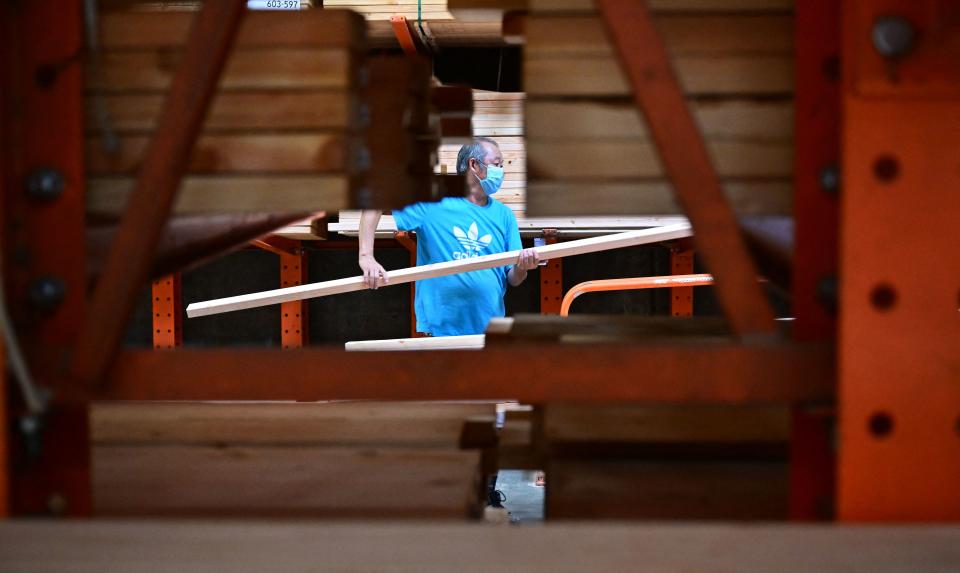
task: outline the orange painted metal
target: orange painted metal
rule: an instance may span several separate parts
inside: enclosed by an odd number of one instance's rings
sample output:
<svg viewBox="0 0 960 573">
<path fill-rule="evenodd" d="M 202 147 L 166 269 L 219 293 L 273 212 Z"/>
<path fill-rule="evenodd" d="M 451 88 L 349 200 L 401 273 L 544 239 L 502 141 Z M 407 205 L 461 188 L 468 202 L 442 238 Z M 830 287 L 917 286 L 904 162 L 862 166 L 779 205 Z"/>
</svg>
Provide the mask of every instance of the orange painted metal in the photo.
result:
<svg viewBox="0 0 960 573">
<path fill-rule="evenodd" d="M 153 333 L 153 346 L 155 350 L 171 350 L 182 346 L 183 316 L 184 311 L 181 294 L 181 273 L 175 273 L 154 281 L 152 287 Z"/>
<path fill-rule="evenodd" d="M 184 53 L 173 79 L 156 131 L 146 152 L 136 185 L 130 197 L 93 296 L 79 336 L 71 367 L 73 378 L 88 386 L 98 385 L 120 342 L 139 293 L 148 280 L 153 258 L 208 107 L 214 93 L 245 9 L 245 0 L 206 0 L 194 17 Z M 82 98 L 77 98 L 76 106 L 82 105 Z M 82 150 L 82 141 L 75 149 Z"/>
<path fill-rule="evenodd" d="M 184 349 L 178 352 L 125 351 L 118 357 L 101 396 L 106 399 L 143 400 L 297 400 L 304 401 L 350 399 L 407 400 L 494 400 L 515 399 L 532 404 L 552 401 L 694 403 L 787 403 L 825 399 L 833 394 L 831 374 L 835 365 L 831 346 L 821 343 L 805 345 L 767 342 L 750 345 L 719 341 L 704 345 L 696 342 L 645 344 L 542 344 L 526 343 L 491 345 L 482 351 L 348 352 L 338 348 L 315 346 L 291 352 L 269 349 Z"/>
<path fill-rule="evenodd" d="M 418 55 L 417 45 L 410 30 L 407 20 L 404 16 L 395 15 L 390 18 L 392 28 L 402 50 L 408 55 Z"/>
<path fill-rule="evenodd" d="M 838 482 L 838 517 L 844 521 L 955 521 L 960 519 L 960 260 L 955 246 L 960 245 L 960 84 L 960 8 L 955 2 L 930 0 L 884 1 L 851 0 L 843 4 L 843 185 L 841 219 L 839 350 L 839 400 L 840 440 Z M 914 47 L 898 59 L 881 58 L 870 41 L 873 28 L 880 17 L 902 17 L 918 31 Z"/>
<path fill-rule="evenodd" d="M 567 316 L 571 305 L 576 298 L 585 293 L 594 292 L 659 288 L 692 288 L 696 286 L 704 286 L 713 284 L 713 277 L 708 274 L 695 274 L 691 275 L 679 275 L 600 280 L 581 283 L 570 289 L 563 299 L 560 311 L 560 316 Z"/>
<path fill-rule="evenodd" d="M 671 288 L 671 315 L 677 317 L 693 317 L 693 285 L 686 286 L 675 286 Z M 690 249 L 684 249 L 677 247 L 672 247 L 670 251 L 671 275 L 692 275 L 694 268 L 694 252 Z"/>
<path fill-rule="evenodd" d="M 415 234 L 407 231 L 397 231 L 394 236 L 397 241 L 408 251 L 409 255 L 410 267 L 417 266 L 417 246 Z M 425 336 L 425 334 L 417 331 L 417 320 L 415 308 L 416 290 L 416 282 L 410 282 L 410 336 L 416 338 Z"/>
<path fill-rule="evenodd" d="M 281 345 L 283 349 L 292 349 L 304 347 L 308 342 L 308 301 L 300 300 L 281 304 Z M 282 288 L 304 284 L 307 280 L 307 257 L 304 249 L 300 241 L 293 241 L 297 244 L 288 252 L 280 252 L 280 276 Z"/>
<path fill-rule="evenodd" d="M 717 175 L 711 163 L 705 144 L 688 108 L 663 42 L 651 19 L 646 3 L 633 0 L 596 0 L 633 92 L 636 105 L 647 123 L 665 169 L 676 191 L 677 198 L 693 226 L 698 250 L 706 265 L 717 280 L 716 290 L 720 304 L 734 332 L 739 335 L 770 334 L 776 331 L 772 309 L 756 280 L 756 268 L 750 257 L 733 212 L 723 192 Z"/>
<path fill-rule="evenodd" d="M 561 314 L 563 294 L 563 270 L 562 259 L 554 259 L 539 267 L 540 275 L 540 306 L 541 314 Z M 557 231 L 553 229 L 544 229 L 543 233 L 546 244 L 556 244 L 559 239 Z"/>
</svg>

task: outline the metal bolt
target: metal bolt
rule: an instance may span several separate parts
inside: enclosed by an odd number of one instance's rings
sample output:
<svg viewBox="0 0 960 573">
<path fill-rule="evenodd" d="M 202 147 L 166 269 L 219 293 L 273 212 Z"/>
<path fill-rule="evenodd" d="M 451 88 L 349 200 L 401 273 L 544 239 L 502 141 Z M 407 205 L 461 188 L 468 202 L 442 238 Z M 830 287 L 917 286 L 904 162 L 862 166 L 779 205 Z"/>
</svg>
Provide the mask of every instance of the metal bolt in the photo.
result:
<svg viewBox="0 0 960 573">
<path fill-rule="evenodd" d="M 358 124 L 361 129 L 365 129 L 369 127 L 371 122 L 371 113 L 369 105 L 366 103 L 360 103 L 358 110 Z"/>
<path fill-rule="evenodd" d="M 363 208 L 371 208 L 373 201 L 373 193 L 369 187 L 363 187 L 358 190 L 356 194 L 358 207 Z"/>
<path fill-rule="evenodd" d="M 369 171 L 371 164 L 371 158 L 369 150 L 366 146 L 361 145 L 356 148 L 354 159 L 354 169 L 359 172 Z"/>
<path fill-rule="evenodd" d="M 871 34 L 874 47 L 881 56 L 892 59 L 903 57 L 912 50 L 916 37 L 916 32 L 912 23 L 900 16 L 883 16 L 877 18 L 874 22 Z"/>
<path fill-rule="evenodd" d="M 823 190 L 831 195 L 835 195 L 838 193 L 840 185 L 840 175 L 838 165 L 834 163 L 826 166 L 821 169 L 819 173 L 819 177 L 820 185 Z"/>
<path fill-rule="evenodd" d="M 50 168 L 40 168 L 34 170 L 27 176 L 26 183 L 27 192 L 28 196 L 34 199 L 44 201 L 52 201 L 57 199 L 63 194 L 65 187 L 65 181 L 63 175 L 57 170 Z"/>
<path fill-rule="evenodd" d="M 836 275 L 831 274 L 821 278 L 817 283 L 816 292 L 816 298 L 820 304 L 824 306 L 828 313 L 832 314 L 836 314 L 838 306 L 838 280 Z"/>
<path fill-rule="evenodd" d="M 48 496 L 47 504 L 50 514 L 59 516 L 66 514 L 67 504 L 67 500 L 62 494 L 55 492 Z"/>
<path fill-rule="evenodd" d="M 42 428 L 42 420 L 37 415 L 26 415 L 19 418 L 18 428 L 20 433 L 26 457 L 30 459 L 36 459 L 40 457 L 42 450 L 41 432 Z"/>
<path fill-rule="evenodd" d="M 28 300 L 34 307 L 44 311 L 51 311 L 57 307 L 64 299 L 66 292 L 66 286 L 62 279 L 54 276 L 47 276 L 35 279 L 31 282 L 28 288 Z"/>
<path fill-rule="evenodd" d="M 368 87 L 370 78 L 369 70 L 365 67 L 361 67 L 357 69 L 356 81 L 359 88 L 364 89 Z"/>
</svg>

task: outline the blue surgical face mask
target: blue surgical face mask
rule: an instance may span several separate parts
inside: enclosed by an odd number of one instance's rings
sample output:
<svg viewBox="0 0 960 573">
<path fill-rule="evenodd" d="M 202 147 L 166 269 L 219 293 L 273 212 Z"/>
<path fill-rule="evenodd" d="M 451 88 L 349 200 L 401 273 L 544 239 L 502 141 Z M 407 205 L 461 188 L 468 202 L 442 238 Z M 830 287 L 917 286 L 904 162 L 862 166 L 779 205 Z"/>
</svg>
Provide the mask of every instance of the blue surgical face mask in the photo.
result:
<svg viewBox="0 0 960 573">
<path fill-rule="evenodd" d="M 486 178 L 482 179 L 477 176 L 480 185 L 487 195 L 492 195 L 498 192 L 503 182 L 504 172 L 503 168 L 493 165 L 486 165 L 487 174 Z"/>
</svg>

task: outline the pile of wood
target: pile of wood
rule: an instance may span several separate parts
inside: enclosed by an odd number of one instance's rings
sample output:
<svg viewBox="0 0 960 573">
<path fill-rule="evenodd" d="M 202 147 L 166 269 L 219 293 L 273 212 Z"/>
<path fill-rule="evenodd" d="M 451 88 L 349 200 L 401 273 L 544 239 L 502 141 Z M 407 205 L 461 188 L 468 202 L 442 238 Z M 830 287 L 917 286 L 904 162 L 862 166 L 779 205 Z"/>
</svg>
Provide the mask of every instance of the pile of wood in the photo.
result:
<svg viewBox="0 0 960 573">
<path fill-rule="evenodd" d="M 548 519 L 598 519 L 781 520 L 787 517 L 788 493 L 786 451 L 789 434 L 789 410 L 784 407 L 735 407 L 697 406 L 572 405 L 552 404 L 544 406 L 534 442 L 542 445 L 548 486 L 546 514 Z"/>
<path fill-rule="evenodd" d="M 484 504 L 486 476 L 495 470 L 495 404 L 469 403 L 95 403 L 91 407 L 95 512 L 100 516 L 175 516 L 208 517 L 237 516 L 369 518 L 438 518 L 465 519 L 477 516 Z"/>
<path fill-rule="evenodd" d="M 193 155 L 175 206 L 176 213 L 244 211 L 310 213 L 325 209 L 336 210 L 353 205 L 370 162 L 364 162 L 365 132 L 360 91 L 365 80 L 365 31 L 363 18 L 350 12 L 312 10 L 300 12 L 251 12 L 245 16 Z M 89 177 L 88 210 L 95 215 L 113 216 L 122 210 L 156 126 L 172 77 L 176 73 L 194 12 L 125 11 L 104 13 L 101 17 L 101 52 L 86 65 L 86 166 Z"/>
<path fill-rule="evenodd" d="M 592 0 L 532 0 L 526 26 L 524 81 L 527 92 L 526 119 L 529 187 L 526 212 L 535 216 L 677 213 L 655 146 L 635 105 L 618 56 Z M 792 160 L 792 19 L 789 0 L 660 0 L 650 3 L 654 19 L 726 191 L 736 211 L 746 214 L 783 214 L 790 211 Z"/>
</svg>

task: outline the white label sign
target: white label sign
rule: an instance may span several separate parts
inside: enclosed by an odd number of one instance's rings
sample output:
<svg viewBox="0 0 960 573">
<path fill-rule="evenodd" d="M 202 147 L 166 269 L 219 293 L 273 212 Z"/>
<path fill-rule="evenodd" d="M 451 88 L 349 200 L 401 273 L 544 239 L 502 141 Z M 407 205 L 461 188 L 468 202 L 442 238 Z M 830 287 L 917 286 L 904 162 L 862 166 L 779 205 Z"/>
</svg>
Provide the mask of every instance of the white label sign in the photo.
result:
<svg viewBox="0 0 960 573">
<path fill-rule="evenodd" d="M 300 10 L 301 7 L 300 0 L 248 0 L 247 5 L 248 9 L 255 10 Z"/>
</svg>

